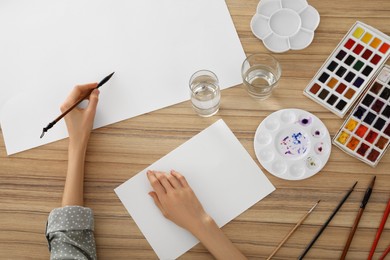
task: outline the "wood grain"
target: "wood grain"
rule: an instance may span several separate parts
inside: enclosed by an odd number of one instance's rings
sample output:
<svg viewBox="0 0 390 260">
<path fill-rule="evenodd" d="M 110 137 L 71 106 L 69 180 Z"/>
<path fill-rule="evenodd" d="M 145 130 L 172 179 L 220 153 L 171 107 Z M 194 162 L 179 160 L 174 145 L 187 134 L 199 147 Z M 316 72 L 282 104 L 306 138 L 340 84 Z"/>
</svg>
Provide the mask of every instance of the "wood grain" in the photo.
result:
<svg viewBox="0 0 390 260">
<path fill-rule="evenodd" d="M 157 259 L 156 255 L 115 194 L 113 189 L 133 176 L 220 118 L 224 120 L 278 190 L 249 209 L 225 226 L 223 230 L 249 259 L 265 259 L 299 219 L 320 198 L 321 203 L 277 253 L 274 259 L 290 259 L 299 256 L 349 188 L 355 181 L 359 181 L 355 190 L 307 255 L 307 259 L 335 259 L 339 258 L 366 188 L 374 173 L 377 177 L 374 191 L 360 222 L 346 259 L 366 259 L 368 255 L 390 193 L 390 153 L 386 154 L 376 168 L 372 168 L 334 147 L 328 163 L 320 173 L 309 179 L 300 181 L 286 181 L 275 177 L 264 170 L 255 157 L 253 145 L 254 133 L 260 122 L 269 114 L 282 108 L 300 108 L 315 114 L 324 122 L 332 137 L 344 121 L 304 96 L 301 92 L 355 21 L 360 20 L 390 35 L 390 1 L 386 0 L 331 0 L 327 1 L 309 0 L 310 4 L 318 10 L 321 16 L 321 21 L 312 44 L 304 50 L 275 54 L 283 69 L 282 80 L 272 96 L 264 102 L 258 102 L 250 98 L 240 85 L 223 91 L 220 113 L 210 118 L 200 118 L 193 112 L 189 102 L 182 103 L 98 129 L 92 133 L 86 159 L 85 204 L 94 210 L 98 255 L 100 259 Z M 66 170 L 67 150 L 67 139 L 7 157 L 1 131 L 0 134 L 0 259 L 45 259 L 49 257 L 44 234 L 47 216 L 52 209 L 60 205 Z M 249 24 L 259 0 L 226 0 L 246 55 L 258 52 L 268 53 L 261 42 L 251 33 Z M 202 245 L 197 245 L 180 259 L 214 259 Z M 390 221 L 387 221 L 373 259 L 378 258 L 390 242 Z"/>
</svg>

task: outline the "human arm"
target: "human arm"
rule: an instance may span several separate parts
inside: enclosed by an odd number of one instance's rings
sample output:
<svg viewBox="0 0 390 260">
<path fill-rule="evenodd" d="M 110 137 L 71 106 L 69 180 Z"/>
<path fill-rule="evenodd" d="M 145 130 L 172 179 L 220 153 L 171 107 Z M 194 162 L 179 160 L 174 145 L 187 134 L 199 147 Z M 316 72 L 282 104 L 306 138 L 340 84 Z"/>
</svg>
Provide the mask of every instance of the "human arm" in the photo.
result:
<svg viewBox="0 0 390 260">
<path fill-rule="evenodd" d="M 156 171 L 148 171 L 147 176 L 154 190 L 149 193 L 157 206 L 165 217 L 181 227 L 187 230 L 200 240 L 200 241 L 210 252 L 216 259 L 247 259 L 225 235 L 215 222 L 205 211 L 191 188 L 184 177 L 176 171 L 172 171 L 168 174 Z"/>
<path fill-rule="evenodd" d="M 62 207 L 52 210 L 48 218 L 46 233 L 46 237 L 48 241 L 51 259 L 96 259 L 96 249 L 93 231 L 94 225 L 93 213 L 91 209 L 83 207 L 84 160 L 90 133 L 95 115 L 99 92 L 95 89 L 90 96 L 88 105 L 85 109 L 75 108 L 65 116 L 65 119 L 69 135 L 68 164 L 67 172 L 62 201 Z M 96 87 L 96 83 L 91 84 L 76 86 L 62 105 L 60 110 L 64 111 L 71 106 L 82 96 Z"/>
<path fill-rule="evenodd" d="M 96 89 L 90 94 L 88 106 L 84 109 L 76 107 L 64 117 L 69 135 L 68 158 L 68 166 L 62 201 L 62 206 L 73 205 L 83 206 L 84 167 L 86 150 L 91 130 L 92 130 L 94 118 L 95 117 L 98 100 L 99 91 Z M 96 87 L 98 83 L 93 83 L 89 84 L 76 86 L 72 91 L 61 107 L 62 112 L 66 110 L 74 104 L 81 97 Z"/>
</svg>

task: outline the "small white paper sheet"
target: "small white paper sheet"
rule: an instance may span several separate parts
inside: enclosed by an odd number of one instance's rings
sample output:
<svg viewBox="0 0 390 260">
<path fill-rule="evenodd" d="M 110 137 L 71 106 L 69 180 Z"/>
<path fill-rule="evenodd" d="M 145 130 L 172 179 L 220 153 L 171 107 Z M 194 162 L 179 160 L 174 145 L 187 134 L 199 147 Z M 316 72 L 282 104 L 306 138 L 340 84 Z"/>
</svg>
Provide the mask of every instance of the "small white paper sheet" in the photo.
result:
<svg viewBox="0 0 390 260">
<path fill-rule="evenodd" d="M 114 75 L 108 83 L 102 87 L 94 128 L 107 125 L 181 102 L 189 99 L 189 79 L 194 72 L 201 69 L 210 69 L 219 77 L 221 89 L 241 84 L 240 66 L 246 57 L 224 0 L 35 0 L 0 0 L 0 30 L 2 38 L 0 42 L 0 120 L 8 155 L 19 152 L 67 137 L 66 127 L 62 120 L 45 134 L 44 138 L 39 138 L 43 128 L 60 114 L 59 108 L 74 85 L 99 81 L 114 71 Z"/>
<path fill-rule="evenodd" d="M 115 189 L 116 193 L 133 219 L 160 259 L 175 259 L 196 245 L 199 241 L 188 232 L 163 217 L 153 200 L 148 194 L 152 189 L 146 175 L 148 169 L 169 172 L 172 168 L 184 175 L 208 214 L 215 220 L 220 228 L 275 190 L 274 187 L 244 148 L 228 127 L 223 120 L 219 120 L 156 162 Z"/>
</svg>

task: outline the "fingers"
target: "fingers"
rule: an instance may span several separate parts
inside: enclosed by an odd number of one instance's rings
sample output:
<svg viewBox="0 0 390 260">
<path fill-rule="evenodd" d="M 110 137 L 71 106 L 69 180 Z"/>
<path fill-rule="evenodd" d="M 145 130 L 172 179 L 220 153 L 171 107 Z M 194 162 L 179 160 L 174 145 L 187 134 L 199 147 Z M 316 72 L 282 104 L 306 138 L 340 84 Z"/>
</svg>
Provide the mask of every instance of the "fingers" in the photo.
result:
<svg viewBox="0 0 390 260">
<path fill-rule="evenodd" d="M 153 198 L 154 202 L 156 205 L 164 215 L 164 208 L 162 206 L 157 194 L 155 194 L 157 193 L 153 191 L 148 193 L 152 198 Z"/>
<path fill-rule="evenodd" d="M 155 170 L 155 175 L 161 184 L 164 188 L 167 193 L 171 191 L 173 188 L 172 184 L 171 183 L 168 179 L 168 177 L 165 173 L 161 172 L 156 172 Z"/>
<path fill-rule="evenodd" d="M 97 87 L 97 83 L 88 83 L 90 84 L 78 85 L 75 87 L 73 89 L 61 107 L 61 111 L 62 109 L 63 111 L 70 107 L 84 95 L 89 91 L 90 91 Z"/>
<path fill-rule="evenodd" d="M 73 98 L 75 102 L 76 101 L 82 96 L 86 94 L 97 87 L 97 83 L 87 83 L 89 84 L 78 85 L 76 86 L 70 95 L 70 98 Z"/>
<path fill-rule="evenodd" d="M 172 190 L 173 189 L 178 189 L 182 187 L 187 187 L 189 186 L 184 176 L 183 177 L 180 173 L 173 170 L 168 174 L 163 173 L 165 172 L 154 171 L 150 171 L 150 169 L 147 173 L 147 176 L 153 188 L 157 193 L 158 196 L 162 195 Z"/>
<path fill-rule="evenodd" d="M 88 106 L 86 110 L 91 117 L 94 118 L 96 113 L 97 103 L 98 105 L 99 95 L 100 93 L 98 89 L 94 89 L 91 94 L 89 98 L 89 101 Z"/>
<path fill-rule="evenodd" d="M 171 171 L 171 175 L 173 175 L 178 181 L 181 185 L 183 187 L 188 187 L 189 185 L 186 180 L 184 176 L 180 174 L 180 173 L 173 170 Z"/>
<path fill-rule="evenodd" d="M 165 194 L 165 190 L 161 183 L 160 182 L 157 178 L 154 172 L 152 171 L 147 171 L 147 176 L 150 183 L 152 187 L 157 194 L 157 196 L 163 196 L 161 195 Z"/>
<path fill-rule="evenodd" d="M 174 177 L 173 173 L 172 175 L 173 169 L 169 175 L 167 175 L 167 177 L 168 179 L 173 188 L 177 189 L 183 186 L 181 184 L 179 181 L 175 175 Z"/>
</svg>

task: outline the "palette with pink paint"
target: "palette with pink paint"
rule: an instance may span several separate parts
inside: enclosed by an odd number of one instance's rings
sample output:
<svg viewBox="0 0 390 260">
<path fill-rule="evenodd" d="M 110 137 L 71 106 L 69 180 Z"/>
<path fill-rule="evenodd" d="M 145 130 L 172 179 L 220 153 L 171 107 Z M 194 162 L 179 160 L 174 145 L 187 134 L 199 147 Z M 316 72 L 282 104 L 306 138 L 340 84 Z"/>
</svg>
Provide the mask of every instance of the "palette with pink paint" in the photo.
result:
<svg viewBox="0 0 390 260">
<path fill-rule="evenodd" d="M 269 172 L 277 177 L 288 180 L 299 180 L 308 178 L 319 172 L 325 165 L 329 158 L 331 150 L 331 141 L 329 133 L 326 127 L 321 120 L 312 114 L 306 111 L 298 109 L 284 109 L 273 113 L 264 119 L 258 127 L 255 134 L 254 141 L 254 147 L 256 156 L 263 167 Z"/>
<path fill-rule="evenodd" d="M 367 93 L 365 93 L 333 139 L 333 144 L 340 148 L 348 154 L 372 166 L 376 166 L 386 151 L 389 145 L 390 135 L 390 66 L 385 65 L 373 82 L 369 85 Z"/>
</svg>

